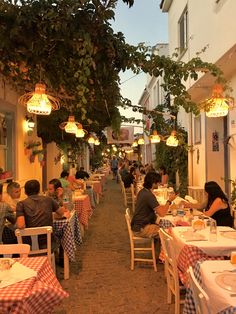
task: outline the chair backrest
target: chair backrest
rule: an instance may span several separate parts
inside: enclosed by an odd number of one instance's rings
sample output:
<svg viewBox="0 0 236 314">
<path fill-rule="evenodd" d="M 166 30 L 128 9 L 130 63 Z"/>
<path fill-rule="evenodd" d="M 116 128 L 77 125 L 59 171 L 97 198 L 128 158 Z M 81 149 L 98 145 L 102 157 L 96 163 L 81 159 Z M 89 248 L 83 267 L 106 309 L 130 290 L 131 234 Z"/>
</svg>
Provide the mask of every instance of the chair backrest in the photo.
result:
<svg viewBox="0 0 236 314">
<path fill-rule="evenodd" d="M 126 208 L 125 217 L 127 225 L 129 235 L 130 241 L 131 242 L 133 242 L 133 235 L 131 227 L 131 220 L 130 209 L 128 208 Z"/>
<path fill-rule="evenodd" d="M 165 267 L 167 274 L 167 280 L 174 283 L 173 289 L 175 290 L 179 289 L 179 279 L 177 266 L 177 262 L 173 245 L 173 238 L 162 228 L 161 227 L 159 232 L 161 243 L 163 249 L 165 260 Z"/>
<path fill-rule="evenodd" d="M 124 183 L 125 182 L 121 181 L 121 186 L 124 199 L 124 205 L 127 206 L 127 198 L 125 189 L 124 184 Z"/>
<path fill-rule="evenodd" d="M 196 312 L 198 314 L 202 314 L 202 313 L 206 314 L 210 314 L 209 305 L 208 307 L 209 302 L 209 298 L 205 291 L 202 288 L 198 282 L 194 274 L 192 267 L 189 267 L 188 272 L 189 286 L 191 290 L 193 295 Z"/>
<path fill-rule="evenodd" d="M 26 244 L 3 244 L 1 245 L 0 246 L 0 255 L 2 255 L 6 258 L 7 257 L 12 257 L 13 254 L 19 254 L 21 258 L 22 257 L 27 257 L 30 251 L 30 245 Z"/>
<path fill-rule="evenodd" d="M 132 204 L 132 210 L 134 214 L 135 208 L 135 193 L 134 184 L 131 184 L 131 190 Z"/>
<path fill-rule="evenodd" d="M 17 238 L 18 243 L 21 244 L 23 243 L 23 237 L 30 236 L 31 238 L 31 249 L 29 253 L 29 255 L 47 254 L 49 262 L 51 263 L 51 239 L 52 227 L 50 226 L 45 226 L 41 227 L 27 228 L 21 229 L 17 229 L 15 230 L 15 234 Z M 38 236 L 40 235 L 46 235 L 47 237 L 47 244 L 46 248 L 39 248 Z"/>
</svg>

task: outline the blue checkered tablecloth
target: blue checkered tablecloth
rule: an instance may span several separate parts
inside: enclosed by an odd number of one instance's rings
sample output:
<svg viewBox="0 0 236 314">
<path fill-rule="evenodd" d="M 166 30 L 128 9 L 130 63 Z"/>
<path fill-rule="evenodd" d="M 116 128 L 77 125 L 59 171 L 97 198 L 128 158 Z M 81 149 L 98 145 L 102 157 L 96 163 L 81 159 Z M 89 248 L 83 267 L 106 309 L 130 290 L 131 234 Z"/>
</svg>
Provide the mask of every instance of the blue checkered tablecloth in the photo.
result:
<svg viewBox="0 0 236 314">
<path fill-rule="evenodd" d="M 60 243 L 67 254 L 70 261 L 74 261 L 75 257 L 76 245 L 80 245 L 82 243 L 82 239 L 80 230 L 80 226 L 77 213 L 75 212 L 74 212 L 69 219 L 61 220 L 55 220 L 53 223 L 53 229 L 55 236 L 59 239 Z"/>
<path fill-rule="evenodd" d="M 186 291 L 185 303 L 184 305 L 183 314 L 196 314 L 196 311 L 193 296 L 191 289 L 187 288 Z M 202 283 L 200 270 L 200 266 L 203 261 L 204 260 L 197 262 L 194 268 L 193 267 L 194 274 L 200 285 L 202 286 Z M 236 313 L 236 306 L 234 307 L 231 306 L 217 313 L 218 314 L 232 314 Z"/>
<path fill-rule="evenodd" d="M 175 226 L 171 223 L 172 222 L 166 219 L 160 219 L 160 220 L 159 224 L 160 228 L 166 229 L 174 227 Z"/>
</svg>

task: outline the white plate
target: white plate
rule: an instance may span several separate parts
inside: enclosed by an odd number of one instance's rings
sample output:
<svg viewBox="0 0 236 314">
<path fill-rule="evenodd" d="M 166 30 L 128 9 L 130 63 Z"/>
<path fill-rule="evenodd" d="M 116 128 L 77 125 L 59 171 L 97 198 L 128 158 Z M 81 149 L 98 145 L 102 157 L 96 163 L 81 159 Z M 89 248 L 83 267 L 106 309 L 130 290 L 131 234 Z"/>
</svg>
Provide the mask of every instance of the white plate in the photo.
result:
<svg viewBox="0 0 236 314">
<path fill-rule="evenodd" d="M 236 274 L 234 273 L 223 273 L 218 275 L 217 275 L 215 279 L 216 283 L 222 288 L 231 292 L 236 292 Z"/>
<path fill-rule="evenodd" d="M 227 232 L 223 232 L 220 234 L 224 237 L 232 239 L 236 239 L 236 232 L 234 231 L 230 232 L 232 231 L 225 231 Z"/>
</svg>

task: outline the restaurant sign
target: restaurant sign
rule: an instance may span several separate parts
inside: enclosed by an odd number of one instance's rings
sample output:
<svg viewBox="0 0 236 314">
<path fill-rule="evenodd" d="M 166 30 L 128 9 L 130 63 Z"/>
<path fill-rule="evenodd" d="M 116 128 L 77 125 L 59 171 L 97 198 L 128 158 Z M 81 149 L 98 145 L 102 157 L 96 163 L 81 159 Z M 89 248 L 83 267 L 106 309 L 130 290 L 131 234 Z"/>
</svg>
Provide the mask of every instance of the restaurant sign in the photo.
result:
<svg viewBox="0 0 236 314">
<path fill-rule="evenodd" d="M 108 144 L 132 144 L 134 140 L 134 127 L 132 126 L 128 126 L 130 127 L 122 127 L 121 126 L 120 131 L 116 132 L 111 129 L 113 128 L 107 128 L 107 140 Z"/>
</svg>

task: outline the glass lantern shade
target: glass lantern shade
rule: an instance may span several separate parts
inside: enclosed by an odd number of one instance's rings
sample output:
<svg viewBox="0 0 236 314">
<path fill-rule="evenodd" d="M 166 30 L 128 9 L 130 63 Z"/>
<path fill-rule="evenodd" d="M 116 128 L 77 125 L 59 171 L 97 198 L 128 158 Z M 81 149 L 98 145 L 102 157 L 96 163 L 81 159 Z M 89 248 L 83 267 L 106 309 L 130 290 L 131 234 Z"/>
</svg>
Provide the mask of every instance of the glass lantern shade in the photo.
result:
<svg viewBox="0 0 236 314">
<path fill-rule="evenodd" d="M 90 136 L 88 139 L 88 143 L 90 144 L 94 144 L 95 142 L 95 140 L 93 136 Z"/>
<path fill-rule="evenodd" d="M 172 131 L 170 136 L 167 138 L 166 143 L 167 146 L 177 147 L 179 143 L 179 142 L 176 136 L 176 132 L 174 131 Z"/>
<path fill-rule="evenodd" d="M 144 145 L 145 143 L 144 142 L 144 138 L 139 138 L 138 141 L 138 145 Z"/>
<path fill-rule="evenodd" d="M 209 117 L 222 117 L 227 115 L 228 113 L 229 107 L 228 103 L 226 99 L 222 97 L 223 98 L 215 98 L 211 99 L 211 101 L 209 105 L 209 111 L 206 111 L 206 116 Z"/>
<path fill-rule="evenodd" d="M 68 121 L 65 126 L 65 128 L 64 126 L 65 132 L 69 133 L 73 133 L 75 134 L 77 130 L 77 124 L 75 122 L 74 116 L 69 116 Z"/>
<path fill-rule="evenodd" d="M 156 130 L 154 130 L 152 135 L 150 135 L 150 142 L 154 144 L 157 143 L 158 143 L 162 140 L 161 139 Z"/>
<path fill-rule="evenodd" d="M 85 135 L 85 131 L 83 129 L 81 124 L 79 124 L 76 130 L 76 133 L 75 134 L 77 138 L 83 138 Z"/>
<path fill-rule="evenodd" d="M 135 140 L 132 145 L 132 147 L 137 147 L 138 145 L 138 144 L 137 140 Z"/>
<path fill-rule="evenodd" d="M 214 89 L 213 87 L 212 97 L 208 99 L 206 99 L 203 103 L 206 109 L 205 109 L 207 118 L 208 117 L 223 117 L 227 115 L 230 108 L 234 107 L 234 101 L 232 97 L 224 97 L 223 94 L 223 87 L 219 84 L 215 84 Z"/>
<path fill-rule="evenodd" d="M 42 115 L 48 115 L 51 113 L 52 107 L 52 106 L 46 94 L 46 86 L 43 84 L 36 84 L 35 87 L 35 91 L 34 93 L 27 103 L 27 111 L 31 113 Z"/>
</svg>

